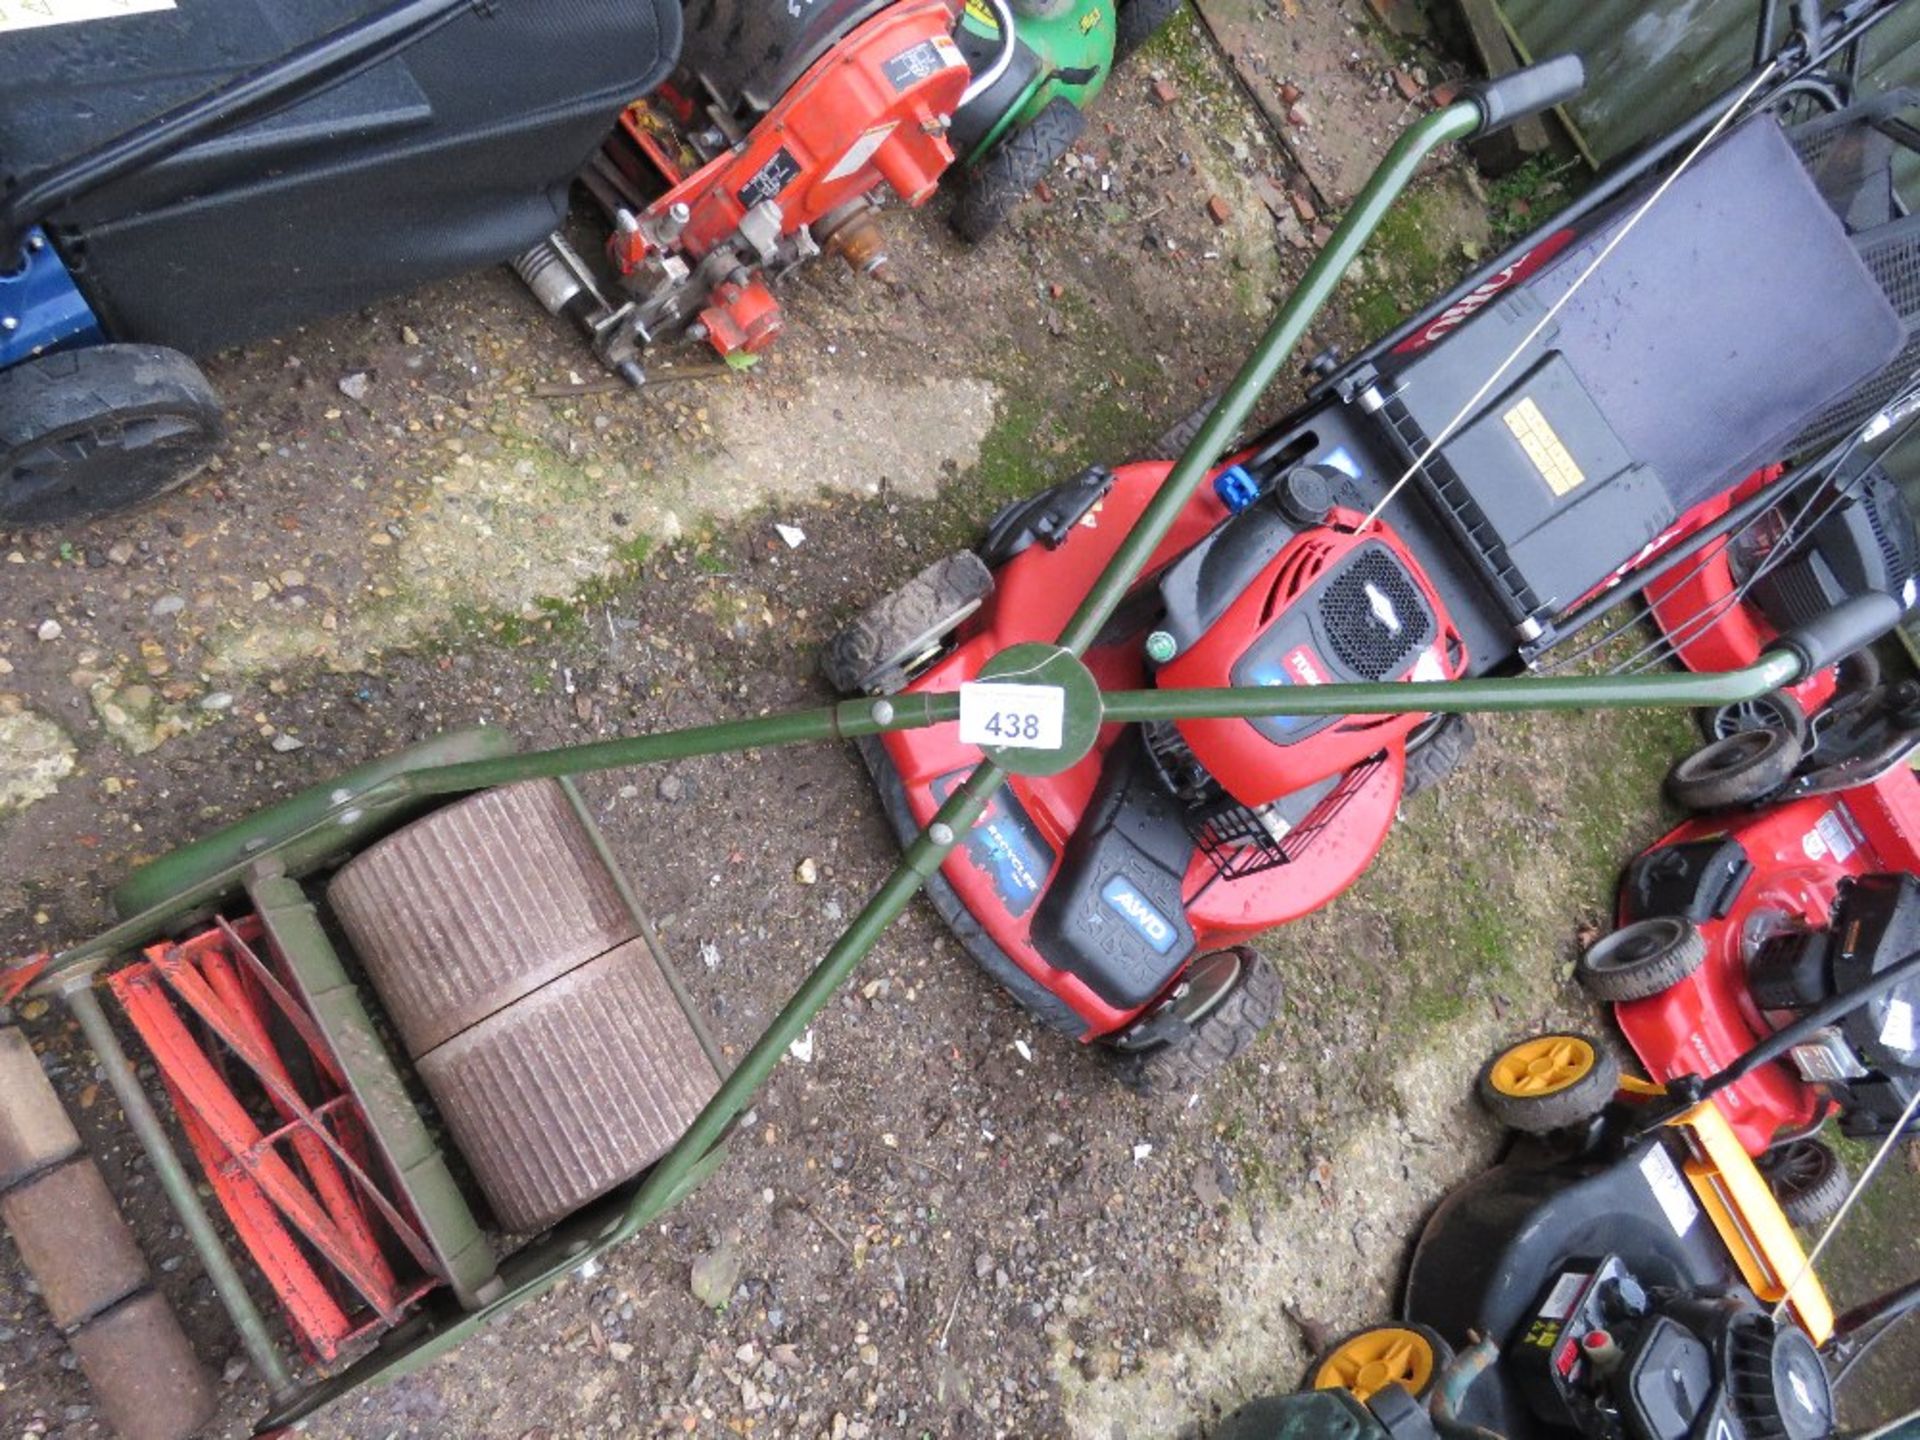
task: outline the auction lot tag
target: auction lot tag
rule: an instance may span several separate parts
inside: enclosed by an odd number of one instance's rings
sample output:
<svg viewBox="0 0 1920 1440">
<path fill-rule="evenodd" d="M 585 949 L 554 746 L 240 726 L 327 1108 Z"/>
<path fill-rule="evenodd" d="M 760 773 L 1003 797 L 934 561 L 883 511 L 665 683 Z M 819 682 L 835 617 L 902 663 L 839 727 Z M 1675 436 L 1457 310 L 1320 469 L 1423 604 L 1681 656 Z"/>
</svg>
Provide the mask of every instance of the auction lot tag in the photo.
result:
<svg viewBox="0 0 1920 1440">
<path fill-rule="evenodd" d="M 959 739 L 964 743 L 987 747 L 1055 750 L 1061 748 L 1064 713 L 1064 690 L 1058 686 L 994 682 L 964 682 L 960 688 Z"/>
</svg>

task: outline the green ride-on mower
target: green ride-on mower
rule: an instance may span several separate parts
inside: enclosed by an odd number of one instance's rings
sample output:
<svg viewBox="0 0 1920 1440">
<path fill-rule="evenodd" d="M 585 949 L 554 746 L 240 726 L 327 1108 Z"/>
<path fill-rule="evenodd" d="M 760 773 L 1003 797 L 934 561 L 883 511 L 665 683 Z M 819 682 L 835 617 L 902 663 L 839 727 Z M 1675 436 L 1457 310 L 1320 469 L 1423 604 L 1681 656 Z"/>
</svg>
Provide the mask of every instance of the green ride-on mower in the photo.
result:
<svg viewBox="0 0 1920 1440">
<path fill-rule="evenodd" d="M 59 1001 L 75 1019 L 271 1403 L 261 1434 L 292 1425 L 360 1386 L 417 1368 L 614 1245 L 640 1237 L 719 1163 L 728 1135 L 780 1061 L 905 909 L 973 833 L 1011 773 L 1061 773 L 1087 757 L 1104 727 L 1181 717 L 1345 716 L 1731 703 L 1795 682 L 1896 624 L 1898 603 L 1866 594 L 1788 636 L 1739 671 L 1618 677 L 1422 679 L 1286 687 L 1107 683 L 1082 659 L 1399 191 L 1433 151 L 1567 97 L 1568 69 L 1512 75 L 1418 120 L 1400 140 L 1056 641 L 1012 646 L 959 692 L 853 696 L 830 705 L 526 753 L 497 729 L 447 734 L 341 776 L 147 864 L 112 893 L 118 922 L 90 940 L 0 969 L 0 1002 Z M 729 1074 L 674 974 L 635 894 L 567 777 L 619 767 L 808 742 L 853 741 L 954 724 L 984 757 L 958 780 L 892 871 Z M 0 1029 L 0 1211 L 112 1422 L 145 1440 L 176 1440 L 208 1421 L 214 1394 L 21 1034 Z M 124 1262 L 109 1271 L 74 1261 L 110 1251 Z"/>
<path fill-rule="evenodd" d="M 951 225 L 962 238 L 977 243 L 993 233 L 1078 140 L 1085 128 L 1084 108 L 1095 99 L 1111 71 L 1172 17 L 1181 0 L 1010 0 L 1017 21 L 1014 53 L 1004 72 L 976 98 L 957 112 L 949 136 L 960 159 Z M 985 0 L 968 0 L 955 38 L 968 59 L 992 53 L 999 44 L 1000 22 Z"/>
</svg>

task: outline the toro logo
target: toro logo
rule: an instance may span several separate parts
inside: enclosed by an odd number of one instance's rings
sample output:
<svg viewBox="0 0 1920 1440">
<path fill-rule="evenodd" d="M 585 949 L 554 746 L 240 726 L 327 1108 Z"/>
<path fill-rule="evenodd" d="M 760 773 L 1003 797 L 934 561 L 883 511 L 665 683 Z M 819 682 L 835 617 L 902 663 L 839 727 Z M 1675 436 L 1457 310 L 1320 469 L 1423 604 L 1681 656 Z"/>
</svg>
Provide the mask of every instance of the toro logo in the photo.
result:
<svg viewBox="0 0 1920 1440">
<path fill-rule="evenodd" d="M 1307 645 L 1297 645 L 1283 656 L 1284 682 L 1314 685 L 1329 683 L 1331 677 L 1320 660 Z"/>
<path fill-rule="evenodd" d="M 1105 903 L 1125 920 L 1155 952 L 1163 955 L 1172 949 L 1176 939 L 1175 927 L 1124 877 L 1116 876 L 1107 881 L 1100 893 Z"/>
<path fill-rule="evenodd" d="M 1576 232 L 1569 228 L 1550 236 L 1521 257 L 1491 274 L 1420 330 L 1393 348 L 1393 354 L 1410 354 L 1418 352 L 1451 332 L 1512 285 L 1533 275 L 1572 241 Z"/>
</svg>

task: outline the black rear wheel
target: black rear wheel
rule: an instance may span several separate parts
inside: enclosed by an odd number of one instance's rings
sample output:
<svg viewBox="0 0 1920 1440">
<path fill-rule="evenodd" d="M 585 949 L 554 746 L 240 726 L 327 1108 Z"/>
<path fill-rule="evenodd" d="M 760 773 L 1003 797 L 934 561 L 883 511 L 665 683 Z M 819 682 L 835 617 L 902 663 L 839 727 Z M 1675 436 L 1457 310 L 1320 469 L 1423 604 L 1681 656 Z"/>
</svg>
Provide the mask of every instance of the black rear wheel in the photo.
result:
<svg viewBox="0 0 1920 1440">
<path fill-rule="evenodd" d="M 189 480 L 212 456 L 225 436 L 220 400 L 194 362 L 176 351 L 152 345 L 109 344 L 39 356 L 0 372 L 0 526 L 30 528 L 78 522 L 156 498 Z"/>
<path fill-rule="evenodd" d="M 1613 1003 L 1629 1002 L 1661 994 L 1698 970 L 1706 955 L 1706 939 L 1690 920 L 1677 916 L 1654 916 L 1629 924 L 1599 939 L 1582 954 L 1574 967 L 1577 980 L 1598 1001 Z"/>
<path fill-rule="evenodd" d="M 1114 64 L 1121 63 L 1162 28 L 1180 8 L 1182 0 L 1127 0 L 1117 6 Z"/>
<path fill-rule="evenodd" d="M 1809 722 L 1805 710 L 1793 696 L 1784 692 L 1770 692 L 1750 700 L 1732 703 L 1699 712 L 1702 733 L 1708 741 L 1718 741 L 1741 731 L 1770 729 L 1786 731 L 1804 746 L 1809 732 Z"/>
<path fill-rule="evenodd" d="M 1476 737 L 1468 717 L 1462 714 L 1436 714 L 1416 728 L 1408 740 L 1402 794 L 1402 803 L 1437 786 L 1454 772 L 1472 751 Z"/>
<path fill-rule="evenodd" d="M 1825 1226 L 1839 1213 L 1851 1184 L 1843 1162 L 1829 1146 L 1817 1139 L 1801 1138 L 1774 1146 L 1760 1159 L 1760 1167 L 1789 1221 L 1801 1229 L 1816 1230 Z"/>
<path fill-rule="evenodd" d="M 1250 947 L 1238 946 L 1206 953 L 1192 962 L 1165 1008 L 1155 1016 L 1163 1039 L 1145 1049 L 1121 1052 L 1117 1059 L 1121 1079 L 1132 1088 L 1152 1094 L 1186 1095 L 1207 1083 L 1254 1043 L 1278 1016 L 1282 988 L 1278 976 Z"/>
<path fill-rule="evenodd" d="M 1707 811 L 1758 802 L 1787 782 L 1803 755 L 1802 744 L 1785 730 L 1740 730 L 1693 753 L 1677 763 L 1667 775 L 1667 791 L 1675 803 L 1688 810 Z"/>
<path fill-rule="evenodd" d="M 958 198 L 950 217 L 951 228 L 966 241 L 978 244 L 1001 227 L 1036 184 L 1058 163 L 1084 131 L 1086 118 L 1068 99 L 1056 96 L 1027 125 L 1007 135 L 979 166 L 962 174 L 958 183 Z"/>
<path fill-rule="evenodd" d="M 993 591 L 993 579 L 984 562 L 971 551 L 961 551 L 935 562 L 896 590 L 875 601 L 829 641 L 822 657 L 822 672 L 836 691 L 848 695 L 893 693 L 905 687 L 941 644 Z"/>
</svg>

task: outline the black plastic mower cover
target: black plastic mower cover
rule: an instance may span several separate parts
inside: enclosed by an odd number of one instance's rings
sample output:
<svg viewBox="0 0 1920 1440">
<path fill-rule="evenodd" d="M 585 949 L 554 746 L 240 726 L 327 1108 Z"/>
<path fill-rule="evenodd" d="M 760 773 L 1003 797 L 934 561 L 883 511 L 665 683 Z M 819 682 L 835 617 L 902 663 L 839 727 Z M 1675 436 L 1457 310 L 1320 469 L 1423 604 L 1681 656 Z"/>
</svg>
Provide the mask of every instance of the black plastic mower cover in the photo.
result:
<svg viewBox="0 0 1920 1440">
<path fill-rule="evenodd" d="M 511 257 L 551 231 L 564 215 L 569 184 L 630 102 L 667 75 L 678 55 L 682 16 L 675 0 L 496 0 L 470 9 L 401 55 L 355 73 L 308 98 L 112 182 L 47 217 L 51 235 L 112 339 L 151 342 L 199 354 L 365 304 L 383 294 Z M 7 36 L 0 92 L 0 186 L 11 189 L 372 12 L 365 0 L 183 0 L 168 10 L 47 26 Z"/>
</svg>

